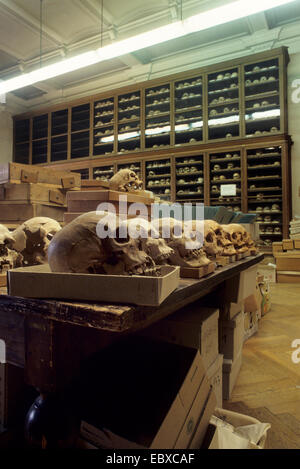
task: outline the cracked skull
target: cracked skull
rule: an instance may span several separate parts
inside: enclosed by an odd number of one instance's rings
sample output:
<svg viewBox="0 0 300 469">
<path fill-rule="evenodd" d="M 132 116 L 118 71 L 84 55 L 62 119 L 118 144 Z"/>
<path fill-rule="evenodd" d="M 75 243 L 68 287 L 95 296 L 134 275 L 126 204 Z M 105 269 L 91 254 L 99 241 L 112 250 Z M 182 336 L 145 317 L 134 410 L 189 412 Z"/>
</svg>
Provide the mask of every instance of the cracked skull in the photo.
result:
<svg viewBox="0 0 300 469">
<path fill-rule="evenodd" d="M 159 231 L 161 237 L 166 240 L 167 245 L 172 248 L 174 252 L 170 257 L 169 262 L 173 265 L 178 265 L 182 267 L 200 267 L 208 265 L 210 262 L 205 253 L 202 247 L 203 243 L 198 237 L 194 229 L 190 223 L 184 224 L 180 221 L 170 218 L 162 218 L 153 222 L 155 226 Z"/>
<path fill-rule="evenodd" d="M 128 192 L 142 189 L 142 181 L 140 180 L 135 172 L 129 169 L 123 169 L 119 171 L 110 179 L 109 184 L 110 189 L 123 192 Z"/>
<path fill-rule="evenodd" d="M 0 225 L 0 273 L 4 272 L 15 267 L 21 267 L 23 258 L 21 254 L 15 251 L 15 241 L 9 230 L 4 225 Z"/>
<path fill-rule="evenodd" d="M 127 226 L 125 222 L 121 222 L 116 215 L 105 212 L 89 212 L 80 216 L 67 225 L 58 233 L 54 237 L 50 244 L 48 254 L 50 269 L 55 272 L 67 272 L 100 274 L 121 275 L 157 275 L 159 270 L 154 261 L 150 256 L 141 250 L 140 240 L 131 238 L 127 233 Z"/>
<path fill-rule="evenodd" d="M 56 221 L 50 218 L 44 217 L 36 217 L 26 221 L 15 230 L 12 235 L 15 240 L 15 244 L 14 249 L 22 254 L 24 259 L 23 263 L 28 266 L 47 263 L 47 253 L 50 242 L 56 233 L 61 230 L 60 224 Z"/>
</svg>

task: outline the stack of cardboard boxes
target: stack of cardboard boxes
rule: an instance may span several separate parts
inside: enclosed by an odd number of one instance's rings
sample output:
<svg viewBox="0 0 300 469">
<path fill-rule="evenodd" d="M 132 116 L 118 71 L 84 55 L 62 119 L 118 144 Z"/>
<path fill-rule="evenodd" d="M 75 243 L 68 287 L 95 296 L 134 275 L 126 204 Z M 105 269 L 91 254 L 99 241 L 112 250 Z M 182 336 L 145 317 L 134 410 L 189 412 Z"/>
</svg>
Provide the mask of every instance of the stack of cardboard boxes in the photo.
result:
<svg viewBox="0 0 300 469">
<path fill-rule="evenodd" d="M 278 283 L 300 283 L 300 239 L 287 239 L 280 242 L 274 242 L 272 246 L 273 252 L 276 262 L 276 279 Z"/>
<path fill-rule="evenodd" d="M 63 222 L 64 213 L 66 210 L 66 192 L 80 189 L 81 183 L 81 176 L 80 174 L 63 171 L 59 171 L 37 166 L 25 165 L 14 163 L 0 164 L 0 223 L 5 225 L 9 228 L 14 228 L 23 222 L 31 218 L 39 216 L 52 218 L 59 222 Z"/>
</svg>

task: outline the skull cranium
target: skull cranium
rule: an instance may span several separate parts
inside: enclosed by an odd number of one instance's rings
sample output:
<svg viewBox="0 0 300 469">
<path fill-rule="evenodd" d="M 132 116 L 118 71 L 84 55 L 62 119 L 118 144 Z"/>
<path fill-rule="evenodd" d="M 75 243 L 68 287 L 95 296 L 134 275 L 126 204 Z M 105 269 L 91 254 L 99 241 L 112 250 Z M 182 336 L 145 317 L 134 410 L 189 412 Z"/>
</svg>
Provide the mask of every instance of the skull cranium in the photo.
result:
<svg viewBox="0 0 300 469">
<path fill-rule="evenodd" d="M 21 254 L 15 251 L 14 247 L 15 241 L 13 237 L 7 227 L 3 225 L 0 225 L 0 273 L 12 268 L 21 266 L 23 258 Z"/>
<path fill-rule="evenodd" d="M 57 272 L 67 272 L 100 274 L 121 275 L 157 275 L 160 269 L 156 267 L 153 259 L 141 249 L 141 244 L 139 239 L 135 239 L 128 235 L 126 222 L 121 222 L 116 215 L 105 212 L 89 212 L 80 216 L 67 225 L 58 233 L 54 237 L 50 244 L 48 252 L 49 265 L 52 271 Z"/>
<path fill-rule="evenodd" d="M 129 169 L 123 169 L 119 171 L 110 179 L 109 184 L 110 189 L 123 192 L 128 192 L 142 189 L 142 181 L 138 177 L 135 172 Z"/>
<path fill-rule="evenodd" d="M 231 241 L 226 236 L 226 234 L 224 230 L 220 224 L 213 220 L 206 220 L 205 223 L 206 226 L 213 230 L 216 236 L 218 249 L 218 254 L 222 256 L 230 256 L 236 254 L 235 248 L 234 247 Z"/>
<path fill-rule="evenodd" d="M 56 221 L 50 218 L 44 217 L 35 217 L 28 220 L 18 227 L 12 234 L 15 241 L 14 249 L 22 254 L 24 260 L 24 264 L 29 266 L 32 265 L 47 263 L 47 253 L 50 242 L 56 233 L 61 230 L 60 224 Z"/>
<path fill-rule="evenodd" d="M 246 245 L 245 238 L 243 233 L 244 229 L 241 225 L 237 224 L 230 224 L 226 225 L 222 225 L 222 227 L 227 235 L 228 238 L 232 243 L 236 251 L 236 253 L 240 254 L 245 252 L 248 251 L 248 247 Z"/>
<path fill-rule="evenodd" d="M 188 223 L 184 224 L 181 221 L 170 218 L 161 218 L 163 219 L 154 220 L 154 226 L 159 230 L 160 236 L 166 240 L 168 246 L 172 248 L 174 252 L 170 255 L 169 262 L 173 265 L 178 265 L 182 267 L 196 267 L 196 268 L 208 265 L 210 261 L 207 257 L 202 247 L 202 243 L 197 235 L 196 231 L 192 224 Z"/>
</svg>

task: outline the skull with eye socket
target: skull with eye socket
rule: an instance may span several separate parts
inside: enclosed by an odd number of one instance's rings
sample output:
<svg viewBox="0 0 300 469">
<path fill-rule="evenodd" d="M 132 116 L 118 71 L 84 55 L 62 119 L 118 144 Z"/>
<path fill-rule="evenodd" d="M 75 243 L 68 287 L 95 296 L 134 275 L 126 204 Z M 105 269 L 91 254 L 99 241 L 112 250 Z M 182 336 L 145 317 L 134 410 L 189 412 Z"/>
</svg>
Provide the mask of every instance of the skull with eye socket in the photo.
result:
<svg viewBox="0 0 300 469">
<path fill-rule="evenodd" d="M 196 232 L 197 231 L 191 222 L 183 223 L 181 221 L 171 218 L 161 218 L 153 221 L 155 228 L 159 231 L 160 235 L 166 242 L 169 247 L 172 248 L 173 252 L 170 256 L 168 262 L 173 265 L 178 265 L 182 267 L 193 267 L 197 268 L 207 266 L 210 262 L 203 248 L 203 237 L 201 237 L 200 231 Z"/>
<path fill-rule="evenodd" d="M 122 169 L 115 174 L 109 181 L 109 185 L 110 189 L 123 192 L 128 192 L 142 189 L 142 182 L 139 178 L 135 172 L 129 169 Z"/>
<path fill-rule="evenodd" d="M 6 270 L 21 266 L 23 258 L 22 255 L 15 251 L 14 247 L 15 243 L 15 240 L 6 226 L 0 224 L 0 273 L 5 272 Z"/>
<path fill-rule="evenodd" d="M 156 276 L 160 274 L 160 268 L 156 266 L 154 261 L 151 256 L 142 250 L 141 239 L 130 236 L 126 222 L 122 222 L 116 215 L 106 212 L 89 212 L 80 216 L 67 225 L 58 233 L 54 237 L 50 244 L 48 251 L 49 264 L 52 271 L 57 272 L 68 272 L 94 274 Z"/>
<path fill-rule="evenodd" d="M 61 230 L 60 224 L 56 221 L 50 218 L 44 217 L 35 217 L 28 220 L 18 227 L 12 234 L 15 241 L 14 248 L 17 251 L 23 256 L 23 264 L 29 266 L 47 263 L 47 254 L 49 245 L 55 234 Z"/>
<path fill-rule="evenodd" d="M 227 225 L 222 225 L 222 229 L 223 228 L 227 238 L 231 241 L 235 249 L 237 254 L 242 254 L 248 251 L 248 246 L 246 245 L 246 241 L 244 232 L 245 230 L 241 225 L 237 224 L 229 224 Z"/>
</svg>

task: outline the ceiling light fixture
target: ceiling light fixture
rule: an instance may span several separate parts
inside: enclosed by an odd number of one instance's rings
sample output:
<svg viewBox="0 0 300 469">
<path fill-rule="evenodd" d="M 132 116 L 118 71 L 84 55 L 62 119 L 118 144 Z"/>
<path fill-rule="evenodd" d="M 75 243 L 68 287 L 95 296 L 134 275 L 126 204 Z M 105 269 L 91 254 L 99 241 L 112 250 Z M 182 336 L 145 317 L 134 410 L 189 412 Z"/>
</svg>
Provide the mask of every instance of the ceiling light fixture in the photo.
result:
<svg viewBox="0 0 300 469">
<path fill-rule="evenodd" d="M 30 85 L 73 71 L 107 60 L 119 57 L 133 52 L 196 32 L 204 30 L 232 21 L 236 20 L 280 6 L 296 1 L 294 0 L 237 0 L 225 5 L 190 17 L 132 37 L 111 44 L 76 56 L 41 68 L 4 81 L 0 83 L 0 95 Z"/>
</svg>

